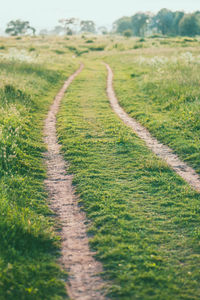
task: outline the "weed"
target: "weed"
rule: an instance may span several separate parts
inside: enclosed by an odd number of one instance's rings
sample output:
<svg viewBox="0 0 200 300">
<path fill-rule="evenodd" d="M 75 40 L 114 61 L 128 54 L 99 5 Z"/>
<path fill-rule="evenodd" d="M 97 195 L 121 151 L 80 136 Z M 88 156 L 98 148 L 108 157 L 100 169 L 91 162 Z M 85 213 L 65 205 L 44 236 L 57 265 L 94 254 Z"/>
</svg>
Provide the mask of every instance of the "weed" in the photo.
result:
<svg viewBox="0 0 200 300">
<path fill-rule="evenodd" d="M 30 47 L 29 50 L 29 52 L 32 52 L 36 50 L 34 47 Z"/>
<path fill-rule="evenodd" d="M 143 45 L 141 44 L 135 44 L 133 47 L 133 49 L 138 49 L 143 48 Z"/>
<path fill-rule="evenodd" d="M 90 49 L 88 50 L 93 51 L 104 51 L 105 47 L 106 46 L 98 46 L 92 47 L 94 46 L 88 48 Z"/>
<path fill-rule="evenodd" d="M 53 50 L 55 53 L 60 55 L 65 54 L 65 52 L 61 50 L 55 49 L 57 50 Z"/>
</svg>

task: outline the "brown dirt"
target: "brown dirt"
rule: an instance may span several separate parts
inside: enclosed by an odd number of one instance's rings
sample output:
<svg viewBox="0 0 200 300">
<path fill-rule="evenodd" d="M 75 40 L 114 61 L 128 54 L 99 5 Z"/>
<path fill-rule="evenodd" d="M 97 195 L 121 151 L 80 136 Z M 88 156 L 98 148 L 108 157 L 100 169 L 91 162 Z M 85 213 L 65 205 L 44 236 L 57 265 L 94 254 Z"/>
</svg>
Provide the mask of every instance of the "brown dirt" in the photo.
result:
<svg viewBox="0 0 200 300">
<path fill-rule="evenodd" d="M 107 92 L 110 102 L 112 108 L 115 112 L 123 121 L 127 126 L 131 127 L 136 134 L 142 139 L 144 140 L 146 144 L 155 154 L 161 158 L 178 174 L 192 187 L 197 191 L 200 192 L 200 178 L 193 168 L 190 167 L 179 159 L 168 146 L 161 144 L 156 138 L 152 137 L 148 130 L 139 123 L 133 118 L 132 118 L 121 108 L 119 104 L 113 88 L 113 74 L 112 70 L 108 64 L 105 64 L 108 72 L 107 83 Z"/>
<path fill-rule="evenodd" d="M 98 275 L 102 270 L 102 265 L 93 258 L 94 252 L 90 251 L 88 243 L 87 230 L 87 223 L 85 213 L 81 211 L 78 205 L 78 200 L 72 185 L 73 176 L 66 173 L 68 167 L 61 154 L 56 134 L 56 115 L 59 109 L 59 106 L 65 92 L 70 84 L 83 68 L 82 64 L 79 69 L 66 81 L 56 97 L 50 109 L 47 117 L 45 121 L 44 134 L 44 140 L 48 148 L 47 152 L 45 155 L 45 160 L 47 167 L 47 178 L 45 182 L 46 187 L 49 196 L 50 206 L 59 218 L 62 228 L 62 255 L 61 262 L 65 270 L 69 272 L 67 287 L 68 293 L 71 299 L 89 300 L 93 299 L 100 300 L 105 299 L 102 290 L 104 284 L 102 280 Z"/>
</svg>

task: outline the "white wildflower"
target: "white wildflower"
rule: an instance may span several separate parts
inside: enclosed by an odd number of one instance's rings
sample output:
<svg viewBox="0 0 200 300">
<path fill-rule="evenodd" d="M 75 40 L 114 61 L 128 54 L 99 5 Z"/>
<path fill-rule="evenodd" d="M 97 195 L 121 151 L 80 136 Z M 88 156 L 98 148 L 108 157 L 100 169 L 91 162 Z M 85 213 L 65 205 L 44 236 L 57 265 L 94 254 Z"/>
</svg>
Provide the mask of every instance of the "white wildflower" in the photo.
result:
<svg viewBox="0 0 200 300">
<path fill-rule="evenodd" d="M 185 62 L 189 63 L 194 61 L 195 59 L 192 53 L 190 52 L 186 52 L 182 54 L 180 58 L 183 60 L 185 60 Z"/>
<path fill-rule="evenodd" d="M 14 47 L 13 48 L 9 48 L 8 53 L 1 53 L 0 56 L 1 58 L 9 60 L 15 60 L 29 62 L 34 62 L 36 58 L 36 55 L 35 55 L 28 53 L 28 51 L 24 49 L 20 50 Z"/>
</svg>

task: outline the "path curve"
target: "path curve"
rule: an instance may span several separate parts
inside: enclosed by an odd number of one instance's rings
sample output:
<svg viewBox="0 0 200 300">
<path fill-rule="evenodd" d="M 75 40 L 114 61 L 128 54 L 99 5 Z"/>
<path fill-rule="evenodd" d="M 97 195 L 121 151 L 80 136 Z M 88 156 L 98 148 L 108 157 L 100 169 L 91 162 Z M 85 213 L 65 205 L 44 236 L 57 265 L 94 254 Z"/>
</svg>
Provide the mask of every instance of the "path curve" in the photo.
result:
<svg viewBox="0 0 200 300">
<path fill-rule="evenodd" d="M 108 72 L 107 83 L 107 92 L 110 102 L 112 108 L 115 112 L 123 121 L 127 126 L 131 127 L 136 134 L 145 141 L 146 145 L 158 156 L 164 160 L 169 166 L 197 191 L 200 192 L 200 178 L 193 168 L 190 167 L 185 163 L 178 158 L 169 147 L 159 142 L 156 138 L 152 137 L 148 130 L 139 123 L 133 118 L 130 117 L 120 106 L 114 91 L 113 84 L 113 74 L 112 70 L 108 64 L 105 64 Z"/>
<path fill-rule="evenodd" d="M 45 181 L 45 185 L 48 192 L 50 206 L 59 218 L 62 228 L 62 255 L 61 262 L 65 270 L 69 272 L 68 282 L 66 288 L 71 299 L 82 300 L 89 300 L 96 299 L 101 300 L 105 299 L 102 292 L 100 291 L 104 285 L 102 280 L 97 274 L 102 272 L 102 265 L 93 258 L 94 252 L 92 253 L 89 248 L 87 233 L 87 223 L 85 213 L 81 211 L 78 205 L 78 200 L 73 188 L 72 183 L 73 176 L 66 173 L 68 167 L 60 152 L 60 146 L 58 143 L 56 132 L 56 115 L 59 109 L 60 103 L 68 87 L 74 79 L 82 70 L 84 66 L 81 64 L 80 68 L 72 75 L 67 80 L 55 98 L 45 121 L 44 134 L 44 140 L 48 149 L 45 155 L 45 162 L 47 166 L 47 178 Z"/>
</svg>

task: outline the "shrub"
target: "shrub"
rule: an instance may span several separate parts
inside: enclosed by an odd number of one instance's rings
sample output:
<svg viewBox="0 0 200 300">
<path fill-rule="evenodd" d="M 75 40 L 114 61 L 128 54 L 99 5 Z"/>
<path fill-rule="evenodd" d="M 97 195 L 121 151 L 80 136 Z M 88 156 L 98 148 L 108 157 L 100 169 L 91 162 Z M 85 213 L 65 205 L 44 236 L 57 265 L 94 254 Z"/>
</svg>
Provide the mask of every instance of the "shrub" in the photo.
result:
<svg viewBox="0 0 200 300">
<path fill-rule="evenodd" d="M 129 29 L 128 29 L 123 32 L 123 36 L 127 37 L 128 38 L 132 36 L 132 31 Z"/>
<path fill-rule="evenodd" d="M 106 46 L 98 46 L 96 47 L 90 47 L 89 49 L 92 51 L 104 51 L 105 47 Z"/>
</svg>

